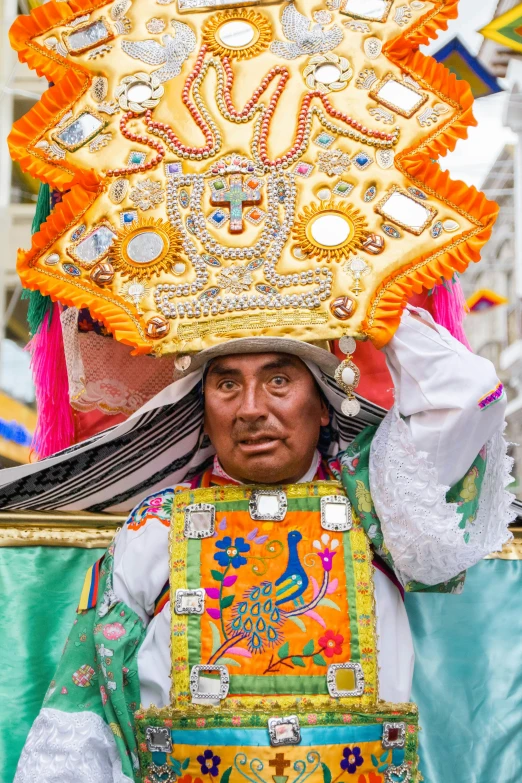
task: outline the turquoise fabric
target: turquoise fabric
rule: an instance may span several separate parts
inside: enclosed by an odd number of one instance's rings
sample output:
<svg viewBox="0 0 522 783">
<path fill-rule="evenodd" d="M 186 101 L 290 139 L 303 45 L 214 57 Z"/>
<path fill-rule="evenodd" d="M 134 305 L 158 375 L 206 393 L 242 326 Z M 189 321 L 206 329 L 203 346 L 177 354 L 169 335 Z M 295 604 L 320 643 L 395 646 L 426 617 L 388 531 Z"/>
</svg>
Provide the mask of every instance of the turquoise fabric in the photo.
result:
<svg viewBox="0 0 522 783">
<path fill-rule="evenodd" d="M 421 768 L 426 783 L 518 783 L 522 780 L 522 755 L 519 748 L 522 731 L 522 615 L 519 592 L 522 581 L 522 561 L 483 561 L 469 571 L 463 595 L 408 594 L 406 598 L 417 656 L 413 698 L 419 705 L 421 721 Z M 72 621 L 86 570 L 103 553 L 99 550 L 36 548 L 0 548 L 0 594 L 3 598 L 0 625 L 0 766 L 2 783 L 11 783 L 23 743 L 53 675 Z"/>
<path fill-rule="evenodd" d="M 420 722 L 421 769 L 426 783 L 520 783 L 522 779 L 522 754 L 520 750 L 522 733 L 522 613 L 520 603 L 522 580 L 522 561 L 488 560 L 469 570 L 464 591 L 461 595 L 406 594 L 406 603 L 413 633 L 416 657 L 413 699 L 419 704 Z"/>
<path fill-rule="evenodd" d="M 0 594 L 2 601 L 0 620 L 0 776 L 2 783 L 11 783 L 28 730 L 39 711 L 47 688 L 55 673 L 56 667 L 75 616 L 75 612 L 87 569 L 103 554 L 104 550 L 44 547 L 7 548 L 0 548 Z"/>
</svg>

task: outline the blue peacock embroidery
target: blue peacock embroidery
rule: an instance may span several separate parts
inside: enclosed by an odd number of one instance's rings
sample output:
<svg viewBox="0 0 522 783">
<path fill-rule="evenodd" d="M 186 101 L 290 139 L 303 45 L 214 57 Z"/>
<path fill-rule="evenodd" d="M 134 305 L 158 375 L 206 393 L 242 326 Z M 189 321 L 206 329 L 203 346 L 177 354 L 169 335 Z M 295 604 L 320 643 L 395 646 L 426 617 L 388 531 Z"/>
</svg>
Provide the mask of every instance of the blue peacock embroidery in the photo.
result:
<svg viewBox="0 0 522 783">
<path fill-rule="evenodd" d="M 332 568 L 340 541 L 325 533 L 313 543 L 313 551 L 308 550 L 309 545 L 299 530 L 292 529 L 287 532 L 285 544 L 264 534 L 259 537 L 257 527 L 244 537 L 223 536 L 214 540 L 215 552 L 212 558 L 223 570 L 211 569 L 211 576 L 217 586 L 205 587 L 207 597 L 206 614 L 219 624 L 210 622 L 213 639 L 213 651 L 207 662 L 241 666 L 241 660 L 272 650 L 273 652 L 263 673 L 279 673 L 287 668 L 305 667 L 305 659 L 312 659 L 315 665 L 327 667 L 325 656 L 340 655 L 345 638 L 337 629 L 328 629 L 320 611 L 322 605 L 340 611 L 340 607 L 326 595 L 337 590 L 338 578 L 332 579 Z M 284 627 L 290 620 L 295 637 L 295 626 L 303 633 L 308 633 L 301 616 L 308 616 L 326 631 L 317 640 L 309 639 L 297 650 L 291 650 Z M 248 567 L 255 583 L 237 593 L 238 572 Z M 258 579 L 267 573 L 269 561 L 281 561 L 286 553 L 286 564 L 273 579 Z M 225 518 L 219 522 L 219 531 L 227 531 L 227 523 Z M 321 565 L 322 581 L 317 570 L 310 572 L 312 564 L 317 569 L 318 561 Z M 334 649 L 329 642 L 330 637 L 338 639 Z"/>
</svg>

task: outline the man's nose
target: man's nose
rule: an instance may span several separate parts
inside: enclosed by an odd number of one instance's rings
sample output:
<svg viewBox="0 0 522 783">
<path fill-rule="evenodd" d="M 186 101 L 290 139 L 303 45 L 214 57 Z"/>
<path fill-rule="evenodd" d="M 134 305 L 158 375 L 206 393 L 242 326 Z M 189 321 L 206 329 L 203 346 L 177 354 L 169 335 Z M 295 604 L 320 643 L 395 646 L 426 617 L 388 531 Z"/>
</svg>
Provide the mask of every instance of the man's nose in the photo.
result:
<svg viewBox="0 0 522 783">
<path fill-rule="evenodd" d="M 267 413 L 265 403 L 264 405 L 262 391 L 253 384 L 245 387 L 242 394 L 240 404 L 237 413 L 237 418 L 246 421 L 252 421 L 266 417 Z"/>
</svg>

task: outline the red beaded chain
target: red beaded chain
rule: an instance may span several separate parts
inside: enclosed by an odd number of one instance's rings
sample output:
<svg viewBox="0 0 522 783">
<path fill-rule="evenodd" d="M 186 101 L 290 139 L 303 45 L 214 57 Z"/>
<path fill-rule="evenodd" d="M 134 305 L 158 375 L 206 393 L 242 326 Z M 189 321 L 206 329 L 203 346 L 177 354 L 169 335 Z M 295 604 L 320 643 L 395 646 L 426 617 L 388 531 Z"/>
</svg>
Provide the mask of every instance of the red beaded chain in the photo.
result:
<svg viewBox="0 0 522 783">
<path fill-rule="evenodd" d="M 223 97 L 229 114 L 235 119 L 240 120 L 249 114 L 257 104 L 260 97 L 276 77 L 280 77 L 276 88 L 264 112 L 261 124 L 259 144 L 261 160 L 265 166 L 275 167 L 286 161 L 298 152 L 304 140 L 306 128 L 309 121 L 310 105 L 314 97 L 318 97 L 322 102 L 324 109 L 330 117 L 337 119 L 369 138 L 380 139 L 393 144 L 397 139 L 396 135 L 368 128 L 345 113 L 335 109 L 325 95 L 318 90 L 307 93 L 303 98 L 299 112 L 297 129 L 293 146 L 282 156 L 272 161 L 268 158 L 267 150 L 269 127 L 280 97 L 290 77 L 288 69 L 282 65 L 271 68 L 240 112 L 235 108 L 231 95 L 234 79 L 234 73 L 228 58 L 224 56 L 221 60 L 225 75 L 225 83 L 223 89 Z M 184 145 L 168 124 L 154 121 L 150 108 L 145 114 L 145 121 L 150 132 L 155 133 L 159 132 L 178 154 L 207 154 L 211 152 L 214 144 L 214 136 L 212 130 L 190 98 L 190 92 L 193 84 L 200 74 L 203 67 L 207 46 L 203 45 L 199 52 L 195 65 L 185 82 L 182 94 L 182 100 L 199 128 L 204 133 L 206 144 L 201 148 Z"/>
<path fill-rule="evenodd" d="M 231 97 L 231 92 L 234 80 L 234 74 L 228 58 L 223 56 L 222 63 L 225 74 L 225 82 L 223 95 L 229 114 L 235 118 L 240 119 L 248 114 L 257 103 L 259 98 L 266 90 L 272 81 L 277 75 L 281 74 L 275 93 L 277 100 L 285 87 L 290 75 L 288 69 L 282 66 L 275 66 L 271 68 L 245 105 L 242 111 L 236 110 Z"/>
<path fill-rule="evenodd" d="M 204 147 L 198 148 L 184 145 L 168 124 L 157 122 L 152 119 L 152 111 L 148 110 L 145 115 L 145 121 L 148 127 L 151 132 L 162 131 L 168 141 L 178 153 L 186 153 L 190 154 L 207 153 L 211 151 L 214 143 L 214 137 L 211 129 L 202 116 L 195 104 L 191 101 L 189 96 L 192 85 L 201 72 L 205 55 L 208 47 L 205 44 L 199 51 L 195 65 L 193 69 L 187 78 L 182 93 L 182 101 L 189 111 L 195 122 L 202 132 L 205 137 L 206 143 Z"/>
<path fill-rule="evenodd" d="M 132 119 L 137 119 L 139 115 L 131 111 L 124 114 L 120 120 L 120 131 L 124 137 L 133 142 L 141 144 L 157 151 L 157 155 L 149 162 L 117 169 L 107 171 L 105 176 L 112 177 L 116 177 L 123 176 L 128 174 L 146 171 L 156 167 L 162 161 L 166 154 L 164 146 L 158 141 L 149 137 L 131 132 L 127 127 L 127 123 Z"/>
</svg>

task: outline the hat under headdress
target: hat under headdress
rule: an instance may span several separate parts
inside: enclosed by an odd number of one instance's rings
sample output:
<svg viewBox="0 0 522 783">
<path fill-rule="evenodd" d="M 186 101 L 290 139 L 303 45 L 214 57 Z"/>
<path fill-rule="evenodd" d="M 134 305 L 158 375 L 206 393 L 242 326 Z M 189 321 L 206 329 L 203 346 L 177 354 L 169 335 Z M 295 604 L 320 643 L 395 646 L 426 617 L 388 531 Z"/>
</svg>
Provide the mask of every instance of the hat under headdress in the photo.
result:
<svg viewBox="0 0 522 783">
<path fill-rule="evenodd" d="M 456 16 L 457 0 L 400 5 L 398 0 L 332 0 L 321 7 L 308 2 L 222 3 L 211 0 L 158 0 L 154 9 L 143 0 L 49 2 L 14 22 L 10 38 L 20 58 L 54 84 L 15 126 L 8 141 L 15 161 L 63 196 L 34 237 L 31 250 L 20 252 L 18 269 L 23 285 L 61 303 L 69 376 L 77 381 L 86 365 L 114 365 L 117 343 L 132 347 L 133 358 L 123 351 L 129 375 L 142 376 L 146 361 L 153 380 L 134 399 L 146 400 L 166 385 L 171 371 L 183 376 L 194 371 L 209 354 L 236 352 L 244 339 L 249 350 L 276 350 L 283 340 L 297 341 L 296 354 L 322 350 L 313 346 L 344 338 L 341 348 L 351 356 L 355 339 L 370 339 L 379 348 L 391 340 L 409 296 L 449 280 L 479 258 L 480 247 L 488 239 L 498 209 L 474 188 L 451 180 L 434 160 L 452 149 L 473 122 L 470 87 L 417 49 Z M 82 356 L 78 346 L 76 310 L 84 313 L 117 342 Z M 352 400 L 359 373 L 348 357 L 336 378 Z M 331 375 L 333 358 L 324 353 L 314 361 Z M 86 395 L 75 393 L 71 404 L 88 407 Z M 120 409 L 127 416 L 134 406 L 127 399 Z"/>
</svg>

